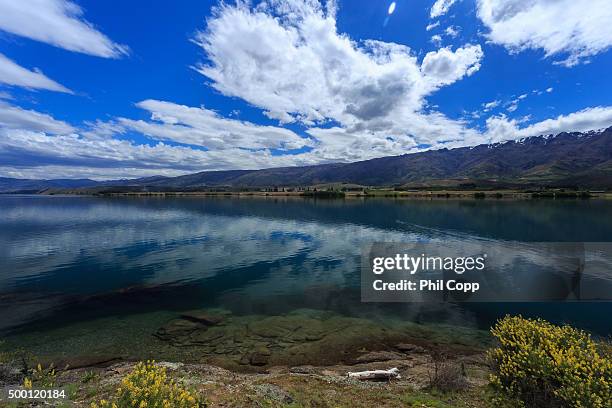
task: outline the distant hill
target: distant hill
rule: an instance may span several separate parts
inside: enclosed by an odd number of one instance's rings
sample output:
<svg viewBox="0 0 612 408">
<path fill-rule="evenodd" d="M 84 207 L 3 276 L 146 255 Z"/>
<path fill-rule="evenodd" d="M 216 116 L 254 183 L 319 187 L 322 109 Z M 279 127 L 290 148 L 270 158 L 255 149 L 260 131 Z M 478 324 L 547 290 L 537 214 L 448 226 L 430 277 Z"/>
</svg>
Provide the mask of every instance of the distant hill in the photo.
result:
<svg viewBox="0 0 612 408">
<path fill-rule="evenodd" d="M 223 186 L 236 187 L 305 186 L 333 183 L 346 183 L 370 186 L 402 186 L 406 187 L 451 186 L 458 187 L 474 184 L 478 186 L 557 186 L 593 188 L 612 188 L 612 127 L 602 131 L 563 133 L 556 135 L 531 137 L 514 141 L 461 148 L 436 150 L 398 156 L 386 157 L 351 163 L 339 163 L 300 167 L 290 167 L 256 170 L 203 172 L 142 184 L 152 187 L 202 188 Z M 133 181 L 131 185 L 140 185 L 140 181 Z"/>
<path fill-rule="evenodd" d="M 42 190 L 54 188 L 61 189 L 65 188 L 70 189 L 97 186 L 99 183 L 93 180 L 87 179 L 56 179 L 48 180 L 26 179 L 4 178 L 0 176 L 0 193 L 5 193 L 9 192 L 18 193 L 36 193 Z"/>
<path fill-rule="evenodd" d="M 209 171 L 176 177 L 154 177 L 98 183 L 87 180 L 72 180 L 73 185 L 50 185 L 70 182 L 67 180 L 49 180 L 43 181 L 29 180 L 0 179 L 0 191 L 9 191 L 12 180 L 13 185 L 49 188 L 108 190 L 191 190 L 217 187 L 242 188 L 307 186 L 343 183 L 367 186 L 391 186 L 408 188 L 441 187 L 461 188 L 506 187 L 510 188 L 553 187 L 612 189 L 612 127 L 605 130 L 585 132 L 562 133 L 555 135 L 530 137 L 514 141 L 461 148 L 435 150 L 398 156 L 386 157 L 351 163 L 339 163 L 300 167 L 289 167 L 254 170 Z"/>
</svg>

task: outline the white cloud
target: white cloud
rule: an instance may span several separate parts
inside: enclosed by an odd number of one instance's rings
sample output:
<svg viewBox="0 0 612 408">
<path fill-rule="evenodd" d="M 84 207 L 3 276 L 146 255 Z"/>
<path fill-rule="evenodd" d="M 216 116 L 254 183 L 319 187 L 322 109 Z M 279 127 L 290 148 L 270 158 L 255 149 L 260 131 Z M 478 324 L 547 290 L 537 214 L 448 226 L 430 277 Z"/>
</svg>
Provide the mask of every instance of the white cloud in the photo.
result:
<svg viewBox="0 0 612 408">
<path fill-rule="evenodd" d="M 457 0 L 436 0 L 436 1 L 433 5 L 430 11 L 430 18 L 435 18 L 443 15 L 447 13 L 450 8 L 456 1 Z"/>
<path fill-rule="evenodd" d="M 440 21 L 436 21 L 432 23 L 431 23 L 426 26 L 426 31 L 430 31 L 435 28 L 439 26 L 440 25 Z"/>
<path fill-rule="evenodd" d="M 67 93 L 71 93 L 71 91 L 62 85 L 50 79 L 41 72 L 36 70 L 32 71 L 20 66 L 8 58 L 4 55 L 0 53 L 0 82 L 9 85 L 37 89 L 42 89 Z"/>
<path fill-rule="evenodd" d="M 586 131 L 606 128 L 612 125 L 612 107 L 596 107 L 588 108 L 566 115 L 561 115 L 553 119 L 549 119 L 524 127 L 519 127 L 520 121 L 513 119 L 509 119 L 504 114 L 488 118 L 486 122 L 487 129 L 486 136 L 492 142 L 497 142 L 507 140 L 517 139 L 525 137 L 576 131 Z"/>
<path fill-rule="evenodd" d="M 436 47 L 440 47 L 442 43 L 442 38 L 440 35 L 436 34 L 432 36 L 430 40 Z"/>
<path fill-rule="evenodd" d="M 141 144 L 112 137 L 96 137 L 76 133 L 53 135 L 44 132 L 0 127 L 0 172 L 3 176 L 23 178 L 76 178 L 87 177 L 97 179 L 130 178 L 157 175 L 173 176 L 208 170 L 240 169 L 252 169 L 293 165 L 300 161 L 289 155 L 275 156 L 268 150 L 250 151 L 242 149 L 233 149 L 210 151 L 204 151 L 178 146 L 173 146 L 160 142 L 153 145 Z"/>
<path fill-rule="evenodd" d="M 0 128 L 11 129 L 16 129 L 40 132 L 46 132 L 52 134 L 65 134 L 73 132 L 74 128 L 65 122 L 57 120 L 49 115 L 30 110 L 26 110 L 9 104 L 5 102 L 0 101 Z"/>
<path fill-rule="evenodd" d="M 292 155 L 273 155 L 270 148 L 289 148 L 300 147 L 312 143 L 310 139 L 303 139 L 287 129 L 255 125 L 247 122 L 219 118 L 214 112 L 199 108 L 192 108 L 167 102 L 148 100 L 137 105 L 152 112 L 152 121 L 131 121 L 123 118 L 116 121 L 87 123 L 87 129 L 77 128 L 43 113 L 25 109 L 0 101 L 0 174 L 10 177 L 32 178 L 87 177 L 98 179 L 127 178 L 156 175 L 178 175 L 207 170 L 240 169 L 254 169 L 302 164 L 312 164 L 322 161 L 318 157 L 307 155 L 296 157 Z M 173 145 L 159 141 L 148 144 L 140 144 L 122 137 L 116 137 L 129 130 L 149 134 L 155 139 L 197 144 L 201 142 L 211 150 L 205 150 Z M 213 143 L 215 131 L 219 131 L 223 142 Z M 191 133 L 194 139 L 184 139 Z"/>
<path fill-rule="evenodd" d="M 495 101 L 488 102 L 483 104 L 484 112 L 487 112 L 495 108 L 501 104 L 501 101 L 499 100 L 493 100 Z"/>
<path fill-rule="evenodd" d="M 423 111 L 426 97 L 441 87 L 473 73 L 479 68 L 482 51 L 480 46 L 467 45 L 456 50 L 444 49 L 427 55 L 421 66 L 410 48 L 404 45 L 371 40 L 356 42 L 337 30 L 333 5 L 322 6 L 317 0 L 270 0 L 254 8 L 242 2 L 232 6 L 224 4 L 215 9 L 205 31 L 199 33 L 195 40 L 206 52 L 210 64 L 195 67 L 199 72 L 211 79 L 213 87 L 227 96 L 238 97 L 265 111 L 268 117 L 284 122 L 298 122 L 314 128 L 332 120 L 347 132 L 358 137 L 363 134 L 375 135 L 376 141 L 387 137 L 430 138 L 428 142 L 434 144 L 438 139 L 447 137 L 436 126 L 418 132 L 415 123 L 422 123 L 427 116 Z M 452 127 L 464 124 L 457 122 Z"/>
<path fill-rule="evenodd" d="M 444 31 L 446 35 L 452 38 L 454 38 L 458 36 L 460 31 L 460 28 L 456 26 L 449 26 Z"/>
<path fill-rule="evenodd" d="M 554 88 L 552 87 L 550 87 L 546 89 L 546 92 L 549 93 L 553 92 Z"/>
<path fill-rule="evenodd" d="M 169 140 L 182 143 L 203 146 L 210 149 L 222 150 L 235 148 L 254 149 L 265 149 L 269 148 L 284 149 L 297 149 L 311 144 L 310 140 L 301 137 L 289 130 L 280 127 L 256 125 L 252 123 L 231 119 L 222 118 L 216 112 L 203 108 L 195 108 L 163 101 L 151 100 L 145 100 L 137 104 L 137 106 L 150 112 L 152 121 L 133 120 L 124 118 L 119 119 L 120 124 L 126 127 L 159 140 Z"/>
<path fill-rule="evenodd" d="M 452 83 L 466 76 L 469 76 L 478 71 L 483 54 L 482 50 L 480 45 L 466 45 L 465 47 L 459 48 L 453 52 L 449 47 L 440 49 L 437 51 L 427 53 L 422 62 L 421 70 L 425 77 L 433 80 L 436 85 L 444 85 Z"/>
<path fill-rule="evenodd" d="M 409 48 L 403 45 L 366 40 L 360 47 L 346 36 L 337 34 L 335 20 L 318 3 L 295 0 L 288 2 L 269 2 L 256 9 L 249 9 L 245 4 L 217 8 L 215 17 L 209 20 L 207 30 L 197 35 L 197 40 L 207 53 L 212 65 L 198 67 L 199 71 L 213 81 L 213 86 L 225 95 L 239 97 L 267 111 L 269 116 L 282 121 L 323 122 L 331 118 L 346 124 L 385 116 L 401 102 L 417 108 L 425 91 L 419 81 L 418 65 Z M 275 18 L 278 13 L 283 18 Z"/>
<path fill-rule="evenodd" d="M 588 58 L 606 50 L 612 46 L 612 10 L 609 0 L 532 0 L 528 1 L 516 0 L 478 0 L 478 16 L 490 31 L 487 35 L 492 42 L 502 45 L 514 52 L 530 49 L 542 49 L 547 57 L 561 56 L 562 60 L 556 62 L 569 67 L 588 60 Z"/>
<path fill-rule="evenodd" d="M 0 0 L 0 29 L 24 37 L 43 42 L 72 51 L 108 58 L 116 58 L 127 53 L 128 47 L 115 43 L 97 29 L 90 23 L 83 19 L 83 10 L 76 4 L 67 0 L 29 0 L 25 1 L 5 0 Z"/>
</svg>

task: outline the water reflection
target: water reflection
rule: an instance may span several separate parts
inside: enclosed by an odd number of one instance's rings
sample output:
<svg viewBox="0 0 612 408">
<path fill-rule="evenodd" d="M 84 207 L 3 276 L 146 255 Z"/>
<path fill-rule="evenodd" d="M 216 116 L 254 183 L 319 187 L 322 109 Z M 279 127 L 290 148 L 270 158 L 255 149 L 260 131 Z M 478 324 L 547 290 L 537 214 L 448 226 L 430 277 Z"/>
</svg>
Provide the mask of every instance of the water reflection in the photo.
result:
<svg viewBox="0 0 612 408">
<path fill-rule="evenodd" d="M 469 322 L 480 319 L 473 306 L 437 305 L 363 305 L 359 297 L 360 247 L 371 242 L 469 241 L 604 241 L 612 235 L 612 203 L 597 201 L 537 202 L 344 200 L 319 201 L 296 199 L 109 199 L 78 197 L 6 197 L 0 199 L 0 328 L 41 324 L 57 325 L 63 322 L 115 314 L 221 305 L 238 313 L 277 313 L 301 307 L 336 310 L 346 314 L 398 313 L 405 318 Z"/>
</svg>

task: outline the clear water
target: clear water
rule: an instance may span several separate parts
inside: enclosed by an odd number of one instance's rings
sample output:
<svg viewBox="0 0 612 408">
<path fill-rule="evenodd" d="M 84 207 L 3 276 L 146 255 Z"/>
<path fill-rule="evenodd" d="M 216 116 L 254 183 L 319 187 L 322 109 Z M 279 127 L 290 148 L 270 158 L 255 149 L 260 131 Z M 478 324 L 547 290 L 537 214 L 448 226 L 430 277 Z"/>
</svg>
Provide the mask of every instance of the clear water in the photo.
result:
<svg viewBox="0 0 612 408">
<path fill-rule="evenodd" d="M 423 304 L 366 304 L 360 303 L 359 276 L 361 244 L 377 241 L 410 241 L 428 239 L 487 239 L 497 241 L 610 241 L 612 237 L 612 202 L 601 200 L 549 200 L 517 201 L 495 200 L 443 200 L 431 201 L 376 199 L 318 200 L 295 198 L 112 198 L 37 196 L 0 196 L 0 333 L 12 343 L 28 344 L 42 352 L 54 352 L 53 348 L 85 347 L 85 343 L 125 348 L 182 310 L 210 307 L 226 309 L 238 316 L 260 316 L 286 314 L 299 309 L 331 311 L 340 315 L 377 319 L 395 318 L 404 321 L 441 323 L 486 329 L 495 319 L 510 312 L 542 317 L 558 322 L 568 322 L 603 335 L 612 334 L 612 303 L 427 305 Z"/>
</svg>

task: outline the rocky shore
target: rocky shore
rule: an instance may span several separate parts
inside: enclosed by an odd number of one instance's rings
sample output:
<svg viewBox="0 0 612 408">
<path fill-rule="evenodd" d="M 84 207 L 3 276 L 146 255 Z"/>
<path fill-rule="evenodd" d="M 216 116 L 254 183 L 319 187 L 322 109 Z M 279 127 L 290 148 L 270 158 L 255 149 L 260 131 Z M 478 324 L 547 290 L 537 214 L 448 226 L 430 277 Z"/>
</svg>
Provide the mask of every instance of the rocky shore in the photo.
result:
<svg viewBox="0 0 612 408">
<path fill-rule="evenodd" d="M 30 366 L 39 362 L 45 367 L 53 366 L 57 370 L 53 380 L 56 386 L 69 390 L 71 401 L 78 406 L 88 406 L 91 402 L 112 394 L 123 376 L 132 369 L 138 360 L 154 358 L 167 368 L 173 378 L 198 392 L 213 406 L 227 407 L 260 406 L 404 406 L 427 407 L 484 406 L 484 387 L 488 373 L 484 353 L 487 335 L 472 329 L 456 327 L 421 325 L 409 322 L 390 323 L 307 309 L 277 316 L 235 315 L 225 310 L 206 309 L 181 312 L 165 321 L 142 342 L 148 341 L 161 352 L 146 357 L 136 355 L 75 353 L 61 356 L 38 356 L 30 362 Z M 380 382 L 366 381 L 347 377 L 347 373 L 371 370 L 386 370 L 396 367 L 401 378 Z M 12 366 L 5 364 L 0 375 L 3 385 L 19 385 L 23 379 L 18 360 L 13 359 Z"/>
<path fill-rule="evenodd" d="M 365 351 L 350 364 L 339 364 L 328 366 L 301 365 L 297 366 L 270 366 L 256 373 L 237 372 L 208 364 L 188 364 L 173 362 L 157 362 L 161 366 L 166 367 L 170 376 L 204 397 L 209 406 L 218 407 L 368 407 L 377 406 L 400 407 L 486 407 L 484 386 L 486 382 L 487 371 L 483 353 L 451 358 L 445 362 L 455 367 L 462 367 L 463 373 L 459 373 L 465 381 L 460 388 L 441 392 L 430 387 L 431 377 L 435 369 L 432 356 L 418 346 L 404 344 L 398 346 L 397 351 Z M 88 407 L 92 402 L 111 397 L 123 377 L 133 369 L 135 362 L 91 361 L 92 366 L 76 367 L 57 370 L 55 386 L 68 390 L 67 400 L 38 402 L 29 406 L 67 406 Z M 347 372 L 383 369 L 398 367 L 401 377 L 390 381 L 365 381 L 349 378 Z"/>
</svg>

